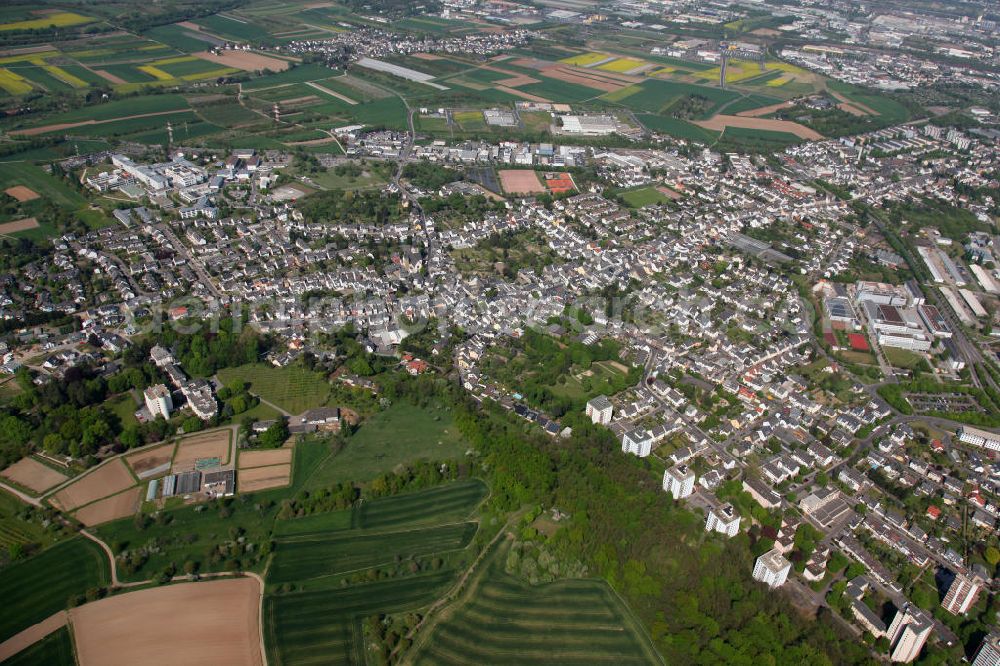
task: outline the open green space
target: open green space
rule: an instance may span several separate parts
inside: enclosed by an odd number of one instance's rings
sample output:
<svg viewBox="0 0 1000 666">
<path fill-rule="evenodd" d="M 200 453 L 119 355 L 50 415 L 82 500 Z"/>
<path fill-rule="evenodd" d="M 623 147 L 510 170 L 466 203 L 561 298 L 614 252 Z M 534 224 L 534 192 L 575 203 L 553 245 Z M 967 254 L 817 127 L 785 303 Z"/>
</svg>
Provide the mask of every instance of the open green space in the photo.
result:
<svg viewBox="0 0 1000 666">
<path fill-rule="evenodd" d="M 82 537 L 76 537 L 57 544 L 26 561 L 14 564 L 0 571 L 0 599 L 4 599 L 4 613 L 0 614 L 0 642 L 28 627 L 41 621 L 58 611 L 66 608 L 71 597 L 84 594 L 89 589 L 108 585 L 110 576 L 107 556 L 98 545 Z"/>
<path fill-rule="evenodd" d="M 499 557 L 494 556 L 485 569 L 469 586 L 461 602 L 445 610 L 432 632 L 423 638 L 413 660 L 417 665 L 546 663 L 585 664 L 609 663 L 622 664 L 657 664 L 662 663 L 641 627 L 624 604 L 603 580 L 563 580 L 534 587 L 505 573 Z"/>
<path fill-rule="evenodd" d="M 70 209 L 76 209 L 86 205 L 86 199 L 66 183 L 47 173 L 39 167 L 23 163 L 0 163 L 0 190 L 4 190 L 15 185 L 24 185 L 57 206 Z"/>
<path fill-rule="evenodd" d="M 875 111 L 888 124 L 893 124 L 904 122 L 909 119 L 910 113 L 903 105 L 887 96 L 871 91 L 866 90 L 850 84 L 830 79 L 827 84 L 830 89 L 839 93 L 851 101 Z"/>
<path fill-rule="evenodd" d="M 175 24 L 158 26 L 145 32 L 144 36 L 175 48 L 181 51 L 190 53 L 208 50 L 216 40 L 200 39 L 197 32 Z"/>
<path fill-rule="evenodd" d="M 18 653 L 4 662 L 5 666 L 77 666 L 72 638 L 68 627 L 64 626 L 56 631 Z"/>
<path fill-rule="evenodd" d="M 329 395 L 329 385 L 323 376 L 300 366 L 288 366 L 281 368 L 263 364 L 252 364 L 220 370 L 218 374 L 221 381 L 227 385 L 235 381 L 249 382 L 251 391 L 263 399 L 276 405 L 292 414 L 298 414 L 308 409 L 325 405 Z"/>
<path fill-rule="evenodd" d="M 603 95 L 603 99 L 621 104 L 634 111 L 658 114 L 666 112 L 673 104 L 686 97 L 696 96 L 707 100 L 711 103 L 703 115 L 707 117 L 713 115 L 722 106 L 741 97 L 740 93 L 717 88 L 686 83 L 652 79 Z"/>
<path fill-rule="evenodd" d="M 106 120 L 118 118 L 128 118 L 132 116 L 143 114 L 185 110 L 189 108 L 187 100 L 182 95 L 168 94 L 133 97 L 126 99 L 85 106 L 59 114 L 32 119 L 30 126 L 45 126 L 53 124 L 81 122 L 92 120 Z M 79 132 L 79 127 L 74 132 Z"/>
<path fill-rule="evenodd" d="M 7 554 L 31 544 L 47 545 L 52 538 L 37 518 L 29 520 L 23 518 L 24 513 L 34 511 L 10 493 L 0 490 L 0 546 Z"/>
<path fill-rule="evenodd" d="M 664 133 L 678 138 L 699 141 L 705 143 L 711 143 L 718 139 L 720 133 L 706 129 L 681 119 L 666 116 L 643 113 L 636 114 L 641 123 L 651 130 Z"/>
<path fill-rule="evenodd" d="M 276 86 L 294 83 L 302 83 L 308 81 L 317 81 L 328 79 L 336 74 L 336 70 L 317 64 L 302 64 L 279 73 L 273 73 L 254 79 L 242 85 L 245 91 L 254 91 Z"/>
<path fill-rule="evenodd" d="M 368 420 L 348 439 L 345 447 L 336 455 L 327 459 L 308 481 L 308 487 L 328 486 L 336 483 L 368 481 L 401 465 L 423 459 L 435 461 L 462 458 L 468 448 L 453 421 L 451 413 L 448 409 L 427 409 L 400 402 L 376 414 Z"/>
</svg>

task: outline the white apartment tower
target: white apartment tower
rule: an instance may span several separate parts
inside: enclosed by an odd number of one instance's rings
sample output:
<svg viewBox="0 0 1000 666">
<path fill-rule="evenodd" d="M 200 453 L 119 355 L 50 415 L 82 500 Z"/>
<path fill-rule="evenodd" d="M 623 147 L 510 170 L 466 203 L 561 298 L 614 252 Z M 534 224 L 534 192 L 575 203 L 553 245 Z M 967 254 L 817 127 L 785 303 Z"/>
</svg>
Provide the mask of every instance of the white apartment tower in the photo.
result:
<svg viewBox="0 0 1000 666">
<path fill-rule="evenodd" d="M 651 452 L 653 441 L 652 436 L 645 430 L 638 429 L 627 432 L 623 435 L 622 446 L 622 452 L 635 455 L 641 458 L 648 457 Z"/>
<path fill-rule="evenodd" d="M 705 529 L 710 532 L 715 531 L 730 537 L 734 537 L 739 532 L 740 522 L 741 518 L 730 503 L 726 503 L 720 507 L 714 507 L 710 508 L 707 515 Z"/>
<path fill-rule="evenodd" d="M 600 395 L 587 402 L 586 407 L 586 415 L 591 418 L 593 424 L 607 425 L 611 422 L 613 411 L 613 406 L 607 396 Z"/>
<path fill-rule="evenodd" d="M 907 603 L 904 608 L 898 610 L 889 627 L 887 634 L 892 649 L 891 658 L 892 662 L 908 663 L 914 660 L 919 654 L 930 633 L 933 626 L 930 620 L 923 611 Z"/>
<path fill-rule="evenodd" d="M 148 388 L 144 391 L 144 398 L 145 404 L 152 417 L 162 416 L 164 419 L 168 419 L 173 408 L 171 393 L 162 383 Z"/>
<path fill-rule="evenodd" d="M 685 465 L 679 464 L 664 471 L 663 484 L 663 489 L 671 494 L 676 501 L 690 496 L 693 492 L 695 480 L 695 474 Z"/>
<path fill-rule="evenodd" d="M 978 596 L 980 589 L 980 585 L 973 580 L 961 574 L 957 574 L 950 586 L 942 603 L 942 607 L 950 613 L 954 615 L 964 615 L 975 602 Z"/>
<path fill-rule="evenodd" d="M 772 549 L 758 557 L 755 563 L 752 575 L 754 579 L 764 583 L 772 588 L 779 587 L 785 583 L 792 564 L 776 549 Z"/>
</svg>

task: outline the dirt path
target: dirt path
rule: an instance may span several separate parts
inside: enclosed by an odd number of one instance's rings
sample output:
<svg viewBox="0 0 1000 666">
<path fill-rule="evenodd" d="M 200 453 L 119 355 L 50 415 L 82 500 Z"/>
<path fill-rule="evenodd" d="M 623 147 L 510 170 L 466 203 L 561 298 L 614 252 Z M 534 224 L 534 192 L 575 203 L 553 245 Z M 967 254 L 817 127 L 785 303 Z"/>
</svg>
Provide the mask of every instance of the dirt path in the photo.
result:
<svg viewBox="0 0 1000 666">
<path fill-rule="evenodd" d="M 4 661 L 44 638 L 64 626 L 68 623 L 68 612 L 60 611 L 40 622 L 27 628 L 0 644 L 0 662 Z"/>
<path fill-rule="evenodd" d="M 43 506 L 40 498 L 36 498 L 26 494 L 18 489 L 0 481 L 0 488 L 14 495 L 19 499 L 27 503 L 37 507 Z"/>
<path fill-rule="evenodd" d="M 698 126 L 715 131 L 724 131 L 728 127 L 790 133 L 803 139 L 816 140 L 823 140 L 823 136 L 814 130 L 796 122 L 731 115 L 715 115 L 707 120 L 699 121 L 691 121 Z"/>
<path fill-rule="evenodd" d="M 879 116 L 880 114 L 863 104 L 851 100 L 842 94 L 827 87 L 826 92 L 841 102 L 846 105 L 860 110 L 869 115 L 875 116 Z"/>
<path fill-rule="evenodd" d="M 45 133 L 84 126 L 100 125 L 119 121 L 181 113 L 191 109 L 178 109 L 169 111 L 153 112 L 122 117 L 100 120 L 90 120 L 71 123 L 63 123 L 31 128 L 15 130 L 10 131 L 9 134 L 14 135 L 32 136 Z"/>
<path fill-rule="evenodd" d="M 358 102 L 344 95 L 311 81 L 305 83 L 306 85 L 312 88 L 341 100 L 350 105 L 357 105 Z"/>
</svg>

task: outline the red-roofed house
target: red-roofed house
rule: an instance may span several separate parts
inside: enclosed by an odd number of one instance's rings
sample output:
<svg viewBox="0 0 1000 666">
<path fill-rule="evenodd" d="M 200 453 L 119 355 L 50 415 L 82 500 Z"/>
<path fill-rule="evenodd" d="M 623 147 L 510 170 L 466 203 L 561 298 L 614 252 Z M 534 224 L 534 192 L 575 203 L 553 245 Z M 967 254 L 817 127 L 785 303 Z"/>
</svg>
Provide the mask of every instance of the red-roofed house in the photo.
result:
<svg viewBox="0 0 1000 666">
<path fill-rule="evenodd" d="M 941 510 L 937 507 L 931 504 L 928 508 L 926 513 L 928 517 L 933 520 L 937 520 L 941 514 Z"/>
</svg>

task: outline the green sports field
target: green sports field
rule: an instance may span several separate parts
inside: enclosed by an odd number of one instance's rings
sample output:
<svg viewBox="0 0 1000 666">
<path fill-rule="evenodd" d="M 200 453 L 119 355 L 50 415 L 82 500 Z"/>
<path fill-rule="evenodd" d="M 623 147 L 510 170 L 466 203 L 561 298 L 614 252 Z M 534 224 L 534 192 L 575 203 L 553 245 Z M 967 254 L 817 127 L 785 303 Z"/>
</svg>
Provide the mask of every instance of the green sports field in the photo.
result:
<svg viewBox="0 0 1000 666">
<path fill-rule="evenodd" d="M 70 597 L 83 594 L 90 588 L 106 586 L 110 583 L 109 564 L 106 554 L 94 543 L 82 537 L 75 537 L 51 547 L 39 555 L 20 563 L 15 564 L 0 571 L 0 599 L 4 599 L 4 611 L 0 616 L 0 642 L 32 625 L 67 607 Z"/>
</svg>

